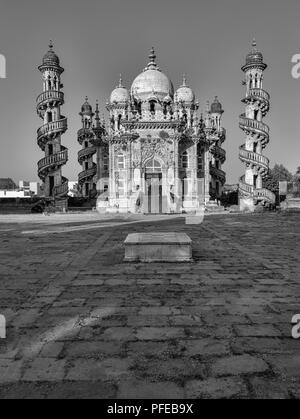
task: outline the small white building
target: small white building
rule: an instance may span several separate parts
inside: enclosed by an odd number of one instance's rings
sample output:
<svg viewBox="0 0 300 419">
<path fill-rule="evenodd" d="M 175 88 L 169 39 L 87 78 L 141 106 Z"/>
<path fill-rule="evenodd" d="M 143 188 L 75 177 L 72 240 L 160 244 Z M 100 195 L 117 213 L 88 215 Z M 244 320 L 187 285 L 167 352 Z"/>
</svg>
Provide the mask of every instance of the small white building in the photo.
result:
<svg viewBox="0 0 300 419">
<path fill-rule="evenodd" d="M 40 196 L 41 192 L 40 183 L 36 182 L 33 182 L 21 180 L 19 182 L 19 188 L 20 190 L 30 194 L 31 195 Z"/>
<path fill-rule="evenodd" d="M 28 192 L 20 190 L 0 190 L 0 198 L 31 198 L 31 196 Z"/>
</svg>

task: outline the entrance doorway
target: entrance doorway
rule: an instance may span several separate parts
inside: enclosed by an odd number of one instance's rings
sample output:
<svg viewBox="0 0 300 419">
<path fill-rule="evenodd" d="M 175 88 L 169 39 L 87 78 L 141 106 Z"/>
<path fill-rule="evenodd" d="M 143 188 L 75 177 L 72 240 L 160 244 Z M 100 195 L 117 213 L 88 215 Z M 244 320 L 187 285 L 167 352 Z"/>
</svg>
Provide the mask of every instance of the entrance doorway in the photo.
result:
<svg viewBox="0 0 300 419">
<path fill-rule="evenodd" d="M 156 159 L 152 159 L 147 162 L 145 169 L 145 202 L 144 209 L 145 213 L 154 214 L 159 214 L 163 213 L 163 208 L 162 185 L 162 176 L 161 165 Z"/>
<path fill-rule="evenodd" d="M 146 198 L 147 204 L 145 208 L 146 212 L 153 214 L 162 214 L 162 173 L 146 173 L 145 177 L 146 181 Z"/>
<path fill-rule="evenodd" d="M 53 195 L 54 185 L 54 176 L 49 176 L 49 196 L 52 196 Z"/>
</svg>

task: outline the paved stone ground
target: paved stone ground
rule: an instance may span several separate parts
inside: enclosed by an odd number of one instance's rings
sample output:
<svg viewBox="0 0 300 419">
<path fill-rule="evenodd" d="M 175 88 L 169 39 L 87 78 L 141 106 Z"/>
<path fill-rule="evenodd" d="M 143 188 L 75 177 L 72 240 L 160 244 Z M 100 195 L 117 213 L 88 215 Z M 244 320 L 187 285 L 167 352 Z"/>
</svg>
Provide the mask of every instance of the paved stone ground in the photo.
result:
<svg viewBox="0 0 300 419">
<path fill-rule="evenodd" d="M 291 339 L 291 317 L 300 312 L 299 214 L 226 215 L 206 217 L 202 225 L 185 225 L 184 218 L 168 217 L 101 221 L 96 213 L 70 216 L 5 216 L 0 218 L 0 313 L 7 317 L 7 340 L 0 340 L 0 398 L 62 398 L 79 397 L 122 398 L 300 398 L 300 340 Z M 194 264 L 123 264 L 124 249 L 122 244 L 128 233 L 143 231 L 186 231 L 194 241 Z"/>
</svg>

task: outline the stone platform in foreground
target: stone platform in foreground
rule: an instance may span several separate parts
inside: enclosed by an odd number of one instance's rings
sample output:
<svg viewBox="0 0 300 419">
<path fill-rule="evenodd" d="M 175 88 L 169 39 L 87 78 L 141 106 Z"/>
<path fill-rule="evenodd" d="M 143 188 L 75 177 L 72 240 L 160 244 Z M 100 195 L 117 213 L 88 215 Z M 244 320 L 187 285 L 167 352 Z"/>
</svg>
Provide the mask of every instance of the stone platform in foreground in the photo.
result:
<svg viewBox="0 0 300 419">
<path fill-rule="evenodd" d="M 154 233 L 135 233 L 129 234 L 124 242 L 125 248 L 125 256 L 124 260 L 128 262 L 190 262 L 192 259 L 192 241 L 186 233 L 162 232 L 156 232 Z"/>
<path fill-rule="evenodd" d="M 99 398 L 197 398 L 300 398 L 300 340 L 291 339 L 291 318 L 300 311 L 299 214 L 275 214 L 207 216 L 201 225 L 185 225 L 184 218 L 168 217 L 142 217 L 138 219 L 100 220 L 96 214 L 75 216 L 40 216 L 0 218 L 0 311 L 7 319 L 7 340 L 0 340 L 0 398 L 25 397 L 52 398 L 88 397 Z M 170 263 L 124 263 L 124 241 L 129 233 L 156 232 L 176 231 L 188 234 L 193 241 L 193 263 L 174 264 Z"/>
</svg>

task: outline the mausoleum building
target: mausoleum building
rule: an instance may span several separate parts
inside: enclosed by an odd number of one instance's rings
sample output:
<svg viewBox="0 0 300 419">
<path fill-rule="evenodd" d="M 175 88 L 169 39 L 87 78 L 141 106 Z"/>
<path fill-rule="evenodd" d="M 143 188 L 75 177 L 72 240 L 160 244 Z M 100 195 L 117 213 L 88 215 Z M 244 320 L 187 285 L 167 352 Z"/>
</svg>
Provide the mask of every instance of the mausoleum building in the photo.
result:
<svg viewBox="0 0 300 419">
<path fill-rule="evenodd" d="M 226 131 L 221 125 L 223 109 L 217 97 L 207 108 L 204 116 L 198 114 L 199 105 L 192 89 L 188 84 L 185 75 L 180 87 L 175 90 L 172 81 L 157 65 L 155 52 L 152 48 L 148 65 L 135 79 L 129 89 L 125 88 L 121 76 L 117 87 L 112 91 L 107 108 L 109 115 L 109 126 L 99 119 L 98 104 L 94 115 L 92 107 L 86 99 L 81 111 L 82 127 L 78 133 L 78 140 L 82 147 L 79 153 L 79 161 L 83 168 L 79 175 L 79 183 L 84 196 L 91 194 L 96 186 L 99 196 L 98 205 L 104 211 L 112 212 L 177 213 L 194 211 L 201 207 L 215 204 L 221 196 L 226 177 L 222 167 L 225 161 L 226 155 L 222 145 L 226 138 Z M 92 159 L 96 155 L 96 163 Z"/>
</svg>

